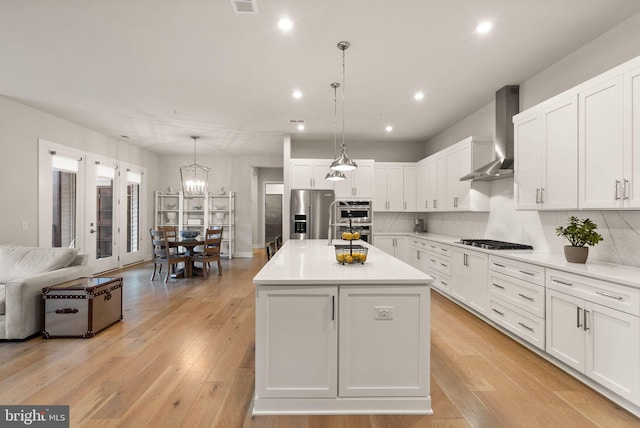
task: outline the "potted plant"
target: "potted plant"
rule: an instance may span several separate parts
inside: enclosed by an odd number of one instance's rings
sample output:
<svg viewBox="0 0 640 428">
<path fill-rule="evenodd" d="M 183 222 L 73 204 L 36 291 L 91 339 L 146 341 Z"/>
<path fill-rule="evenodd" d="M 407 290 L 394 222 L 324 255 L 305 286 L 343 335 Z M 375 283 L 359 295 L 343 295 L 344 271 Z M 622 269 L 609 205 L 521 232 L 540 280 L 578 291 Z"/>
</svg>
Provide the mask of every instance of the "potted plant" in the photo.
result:
<svg viewBox="0 0 640 428">
<path fill-rule="evenodd" d="M 556 234 L 565 238 L 569 241 L 571 245 L 565 246 L 564 249 L 565 256 L 568 262 L 577 263 L 585 263 L 588 257 L 588 245 L 592 246 L 596 245 L 603 240 L 602 236 L 596 232 L 597 225 L 589 219 L 579 219 L 574 216 L 569 216 L 569 224 L 565 227 L 559 226 L 556 230 Z"/>
</svg>

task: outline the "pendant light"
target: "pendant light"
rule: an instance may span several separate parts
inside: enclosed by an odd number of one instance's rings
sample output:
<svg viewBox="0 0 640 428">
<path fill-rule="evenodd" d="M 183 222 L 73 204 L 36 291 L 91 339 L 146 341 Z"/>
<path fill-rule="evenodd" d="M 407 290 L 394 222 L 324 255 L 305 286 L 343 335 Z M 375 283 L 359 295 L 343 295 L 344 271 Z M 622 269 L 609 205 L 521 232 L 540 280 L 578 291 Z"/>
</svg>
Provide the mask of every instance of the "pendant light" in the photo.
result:
<svg viewBox="0 0 640 428">
<path fill-rule="evenodd" d="M 342 50 L 342 75 L 343 79 L 342 84 L 342 105 L 343 109 L 342 120 L 342 139 L 341 154 L 333 162 L 330 167 L 332 170 L 343 171 L 349 171 L 357 169 L 357 165 L 353 160 L 349 158 L 346 152 L 345 137 L 345 50 L 350 47 L 350 43 L 347 41 L 342 41 L 337 44 L 338 49 Z"/>
<path fill-rule="evenodd" d="M 181 166 L 180 169 L 182 185 L 184 196 L 198 196 L 202 197 L 206 196 L 208 189 L 208 183 L 210 168 L 200 165 L 196 163 L 196 142 L 201 137 L 195 136 L 190 136 L 194 141 L 194 157 L 193 164 Z"/>
<path fill-rule="evenodd" d="M 330 84 L 334 91 L 334 157 L 337 157 L 337 88 L 340 87 L 340 83 L 335 82 Z M 331 181 L 341 181 L 347 179 L 343 172 L 338 170 L 330 169 L 329 173 L 325 177 L 326 180 Z"/>
</svg>

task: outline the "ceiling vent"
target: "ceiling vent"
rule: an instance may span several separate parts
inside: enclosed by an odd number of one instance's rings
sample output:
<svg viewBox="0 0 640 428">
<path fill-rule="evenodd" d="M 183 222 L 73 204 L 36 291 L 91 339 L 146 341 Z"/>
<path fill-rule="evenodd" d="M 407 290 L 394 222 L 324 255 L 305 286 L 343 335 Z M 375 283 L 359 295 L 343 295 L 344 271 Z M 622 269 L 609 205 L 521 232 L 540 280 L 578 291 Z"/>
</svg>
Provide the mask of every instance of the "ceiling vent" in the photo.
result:
<svg viewBox="0 0 640 428">
<path fill-rule="evenodd" d="M 290 123 L 295 124 L 302 123 L 306 122 L 302 119 L 290 119 Z"/>
<path fill-rule="evenodd" d="M 231 0 L 231 2 L 234 12 L 238 14 L 257 14 L 258 12 L 257 4 L 255 0 Z"/>
</svg>

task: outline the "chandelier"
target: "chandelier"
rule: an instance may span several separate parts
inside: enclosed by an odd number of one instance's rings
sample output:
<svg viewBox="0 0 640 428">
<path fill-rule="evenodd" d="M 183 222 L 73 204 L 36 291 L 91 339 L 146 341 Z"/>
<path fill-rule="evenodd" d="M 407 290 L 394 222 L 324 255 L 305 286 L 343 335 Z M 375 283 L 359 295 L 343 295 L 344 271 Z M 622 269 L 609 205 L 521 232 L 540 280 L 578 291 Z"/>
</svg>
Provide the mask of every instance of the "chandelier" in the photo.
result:
<svg viewBox="0 0 640 428">
<path fill-rule="evenodd" d="M 334 91 L 334 158 L 337 157 L 337 88 L 340 87 L 340 83 L 335 82 L 330 84 Z M 341 181 L 347 179 L 343 172 L 334 169 L 330 169 L 330 171 L 325 177 L 326 180 L 331 181 Z"/>
<path fill-rule="evenodd" d="M 184 196 L 205 196 L 207 193 L 210 168 L 200 165 L 196 163 L 196 142 L 201 137 L 195 136 L 190 136 L 194 141 L 194 157 L 193 164 L 181 166 L 180 170 L 183 192 Z"/>
<path fill-rule="evenodd" d="M 347 41 L 342 41 L 337 44 L 338 49 L 342 50 L 342 126 L 342 138 L 341 153 L 332 163 L 330 167 L 332 170 L 343 171 L 349 171 L 357 169 L 357 165 L 353 160 L 349 158 L 346 152 L 345 137 L 345 50 L 350 47 L 350 43 Z"/>
</svg>

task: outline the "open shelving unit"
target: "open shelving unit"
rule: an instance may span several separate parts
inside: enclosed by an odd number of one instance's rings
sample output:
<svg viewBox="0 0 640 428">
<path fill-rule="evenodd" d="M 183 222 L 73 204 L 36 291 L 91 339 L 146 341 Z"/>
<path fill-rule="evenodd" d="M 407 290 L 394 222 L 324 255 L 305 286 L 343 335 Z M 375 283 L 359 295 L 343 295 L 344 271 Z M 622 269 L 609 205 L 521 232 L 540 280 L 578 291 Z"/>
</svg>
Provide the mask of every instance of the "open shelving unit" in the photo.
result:
<svg viewBox="0 0 640 428">
<path fill-rule="evenodd" d="M 210 193 L 205 197 L 192 197 L 184 196 L 182 192 L 168 192 L 155 191 L 155 203 L 154 226 L 175 226 L 180 230 L 196 230 L 203 236 L 206 228 L 213 225 L 224 225 L 221 255 L 230 259 L 233 257 L 234 247 L 235 221 L 235 193 L 216 194 Z"/>
</svg>

